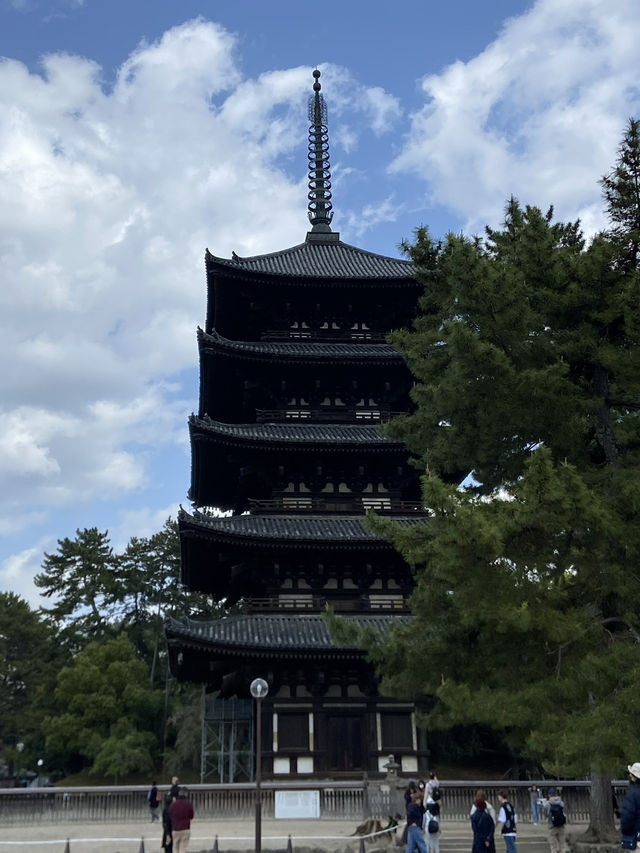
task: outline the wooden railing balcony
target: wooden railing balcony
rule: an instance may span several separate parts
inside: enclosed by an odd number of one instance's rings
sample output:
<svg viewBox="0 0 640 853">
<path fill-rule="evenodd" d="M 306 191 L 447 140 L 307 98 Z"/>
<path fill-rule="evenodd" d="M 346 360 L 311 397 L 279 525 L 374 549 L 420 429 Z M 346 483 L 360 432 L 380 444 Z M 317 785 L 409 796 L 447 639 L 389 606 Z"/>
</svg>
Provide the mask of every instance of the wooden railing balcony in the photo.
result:
<svg viewBox="0 0 640 853">
<path fill-rule="evenodd" d="M 332 598 L 324 596 L 299 594 L 290 593 L 285 595 L 247 599 L 242 602 L 241 607 L 246 612 L 280 613 L 285 612 L 322 612 L 328 607 L 338 613 L 409 613 L 409 598 L 402 595 L 361 595 L 350 598 Z"/>
<path fill-rule="evenodd" d="M 378 330 L 349 330 L 345 331 L 334 329 L 312 329 L 301 328 L 297 329 L 267 330 L 261 336 L 262 341 L 314 341 L 325 342 L 380 343 L 386 343 L 386 334 Z"/>
<path fill-rule="evenodd" d="M 250 511 L 256 514 L 262 514 L 290 512 L 301 513 L 332 513 L 361 515 L 372 510 L 382 515 L 389 514 L 403 515 L 412 514 L 424 514 L 425 510 L 419 501 L 408 501 L 395 499 L 367 497 L 363 498 L 350 496 L 312 497 L 293 496 L 265 499 L 249 499 Z"/>
<path fill-rule="evenodd" d="M 362 424 L 367 423 L 380 423 L 385 422 L 402 413 L 375 408 L 364 409 L 340 407 L 313 408 L 291 406 L 283 409 L 256 409 L 256 420 L 261 423 L 268 422 L 296 421 L 313 422 Z"/>
</svg>

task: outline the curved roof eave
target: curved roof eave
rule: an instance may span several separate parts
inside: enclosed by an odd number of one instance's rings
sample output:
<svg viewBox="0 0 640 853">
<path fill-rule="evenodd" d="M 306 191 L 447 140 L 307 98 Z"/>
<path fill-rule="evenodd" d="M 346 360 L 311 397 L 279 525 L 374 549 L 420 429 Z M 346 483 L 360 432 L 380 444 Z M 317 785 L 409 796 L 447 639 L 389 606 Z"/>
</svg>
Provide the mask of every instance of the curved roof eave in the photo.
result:
<svg viewBox="0 0 640 853">
<path fill-rule="evenodd" d="M 199 432 L 205 440 L 217 441 L 240 447 L 257 447 L 289 449 L 293 447 L 314 450 L 320 446 L 336 450 L 350 450 L 357 449 L 369 452 L 407 452 L 404 442 L 386 437 L 375 425 L 357 425 L 269 423 L 229 424 L 214 420 L 208 416 L 202 417 L 192 415 L 189 420 L 190 430 L 193 436 Z"/>
<path fill-rule="evenodd" d="M 166 621 L 166 631 L 168 636 L 179 638 L 193 646 L 214 650 L 227 655 L 276 653 L 280 656 L 290 654 L 300 656 L 300 652 L 348 657 L 359 657 L 364 654 L 361 648 L 355 645 L 340 646 L 335 644 L 322 614 L 242 614 L 204 621 L 188 619 L 178 620 L 169 617 Z M 379 614 L 340 617 L 356 623 L 360 627 L 382 635 L 393 625 L 407 623 L 409 616 Z"/>
<path fill-rule="evenodd" d="M 289 516 L 248 514 L 244 515 L 211 517 L 197 511 L 192 516 L 183 509 L 179 512 L 178 519 L 181 533 L 204 539 L 209 539 L 245 547 L 289 547 L 305 549 L 316 549 L 320 546 L 329 549 L 385 549 L 394 550 L 390 543 L 366 529 L 363 524 L 364 516 Z M 428 516 L 394 516 L 393 521 L 402 526 L 428 523 Z"/>
<path fill-rule="evenodd" d="M 343 282 L 347 279 L 372 281 L 372 279 L 393 280 L 418 287 L 413 262 L 376 254 L 342 242 L 343 241 L 308 241 L 280 251 L 256 256 L 240 257 L 234 253 L 231 259 L 217 257 L 207 249 L 205 258 L 208 266 L 216 266 L 222 269 L 253 275 L 322 280 L 336 279 Z"/>
<path fill-rule="evenodd" d="M 238 341 L 223 337 L 217 331 L 207 332 L 198 327 L 198 341 L 202 351 L 215 350 L 228 354 L 238 355 L 251 358 L 266 358 L 270 357 L 295 361 L 314 361 L 325 362 L 329 360 L 341 363 L 359 361 L 370 363 L 394 362 L 404 366 L 404 359 L 397 349 L 389 344 L 364 344 L 350 341 L 321 343 L 314 341 Z"/>
</svg>

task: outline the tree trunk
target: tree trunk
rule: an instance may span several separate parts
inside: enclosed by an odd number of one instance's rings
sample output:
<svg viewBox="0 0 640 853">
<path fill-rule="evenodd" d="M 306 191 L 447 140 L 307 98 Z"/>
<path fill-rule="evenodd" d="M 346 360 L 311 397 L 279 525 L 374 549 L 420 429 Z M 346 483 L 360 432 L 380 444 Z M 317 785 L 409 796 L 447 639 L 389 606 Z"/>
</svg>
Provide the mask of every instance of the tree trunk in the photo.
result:
<svg viewBox="0 0 640 853">
<path fill-rule="evenodd" d="M 613 815 L 613 797 L 611 779 L 594 772 L 591 777 L 590 798 L 590 821 L 589 826 L 582 840 L 586 840 L 597 843 L 615 842 L 620 839 L 615 829 Z"/>
</svg>

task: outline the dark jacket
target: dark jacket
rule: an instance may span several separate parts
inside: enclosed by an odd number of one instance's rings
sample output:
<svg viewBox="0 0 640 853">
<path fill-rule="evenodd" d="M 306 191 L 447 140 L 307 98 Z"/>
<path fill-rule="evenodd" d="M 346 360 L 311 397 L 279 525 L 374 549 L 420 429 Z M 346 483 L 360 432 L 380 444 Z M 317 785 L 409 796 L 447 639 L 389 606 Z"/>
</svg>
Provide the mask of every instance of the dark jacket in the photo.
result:
<svg viewBox="0 0 640 853">
<path fill-rule="evenodd" d="M 628 791 L 626 793 L 623 801 L 620 820 L 620 827 L 622 835 L 631 835 L 640 831 L 640 782 L 630 782 Z"/>
<path fill-rule="evenodd" d="M 407 807 L 407 821 L 408 827 L 415 823 L 418 827 L 422 827 L 422 821 L 424 810 L 420 805 L 412 801 Z"/>
<path fill-rule="evenodd" d="M 173 848 L 172 837 L 172 829 L 170 813 L 169 814 L 170 802 L 168 797 L 162 813 L 162 823 L 163 831 L 161 843 L 161 847 L 165 849 L 165 853 L 172 853 Z"/>
<path fill-rule="evenodd" d="M 494 821 L 486 810 L 476 809 L 471 816 L 471 824 L 474 836 L 472 849 L 473 853 L 487 853 L 487 850 L 491 851 L 495 851 L 494 833 L 495 827 Z"/>
</svg>

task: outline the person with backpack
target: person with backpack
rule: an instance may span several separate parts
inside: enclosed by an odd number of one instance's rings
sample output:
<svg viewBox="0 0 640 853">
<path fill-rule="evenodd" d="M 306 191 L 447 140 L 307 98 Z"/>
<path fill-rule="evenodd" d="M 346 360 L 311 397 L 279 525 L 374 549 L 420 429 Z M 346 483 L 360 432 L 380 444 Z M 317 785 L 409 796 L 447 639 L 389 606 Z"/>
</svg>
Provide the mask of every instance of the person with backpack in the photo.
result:
<svg viewBox="0 0 640 853">
<path fill-rule="evenodd" d="M 508 800 L 507 795 L 505 791 L 499 791 L 498 798 L 500 808 L 498 816 L 498 823 L 497 828 L 500 832 L 505 842 L 506 849 L 506 853 L 517 853 L 516 840 L 517 831 L 516 827 L 517 819 L 514 808 Z"/>
<path fill-rule="evenodd" d="M 565 849 L 565 830 L 566 818 L 564 810 L 564 804 L 556 789 L 551 787 L 548 792 L 548 817 L 550 853 L 564 853 Z"/>
<path fill-rule="evenodd" d="M 433 799 L 433 797 L 429 797 L 426 801 L 423 828 L 425 832 L 425 837 L 428 853 L 439 853 L 439 841 L 441 836 L 440 815 L 440 807 L 438 802 Z"/>
<path fill-rule="evenodd" d="M 435 772 L 436 771 L 429 772 L 429 779 L 426 784 L 425 793 L 427 798 L 432 797 L 436 801 L 440 800 L 439 781 Z"/>
<path fill-rule="evenodd" d="M 474 802 L 474 809 L 471 815 L 471 825 L 473 833 L 473 840 L 472 853 L 495 853 L 495 841 L 494 836 L 495 824 L 487 809 L 487 805 L 486 800 L 482 797 L 478 797 Z"/>
</svg>

